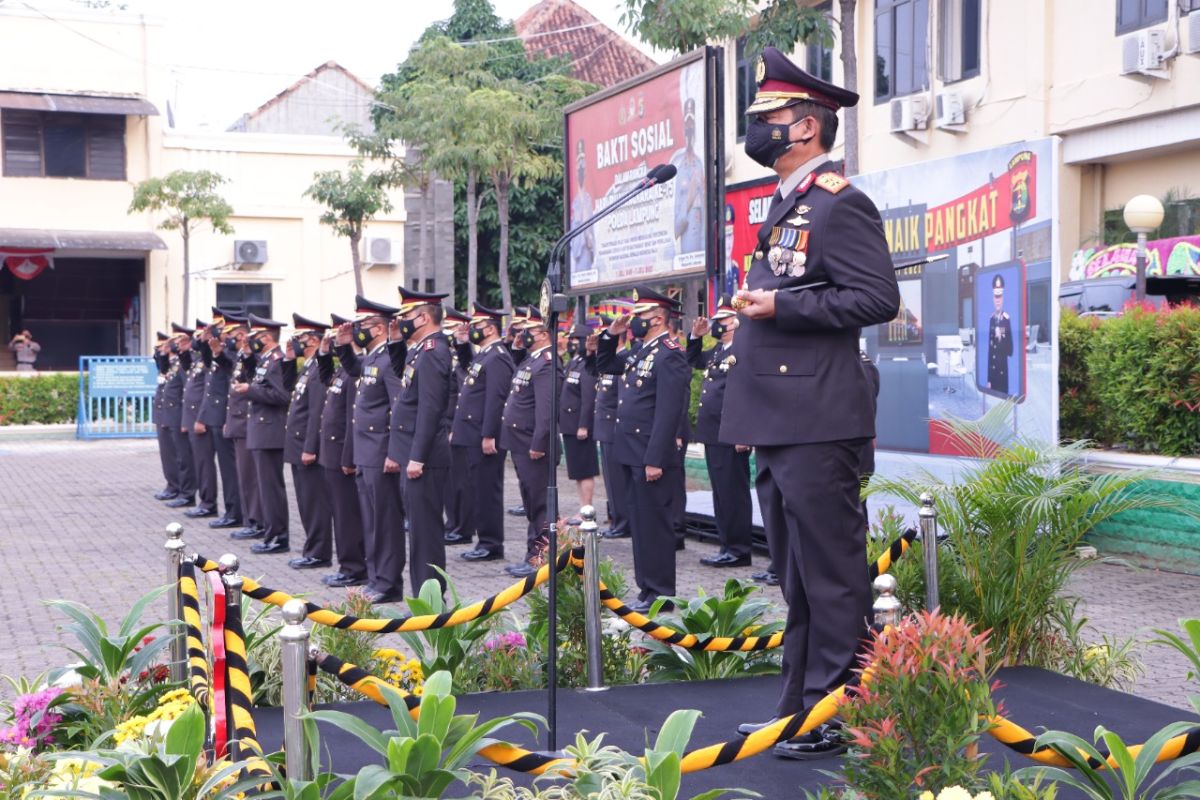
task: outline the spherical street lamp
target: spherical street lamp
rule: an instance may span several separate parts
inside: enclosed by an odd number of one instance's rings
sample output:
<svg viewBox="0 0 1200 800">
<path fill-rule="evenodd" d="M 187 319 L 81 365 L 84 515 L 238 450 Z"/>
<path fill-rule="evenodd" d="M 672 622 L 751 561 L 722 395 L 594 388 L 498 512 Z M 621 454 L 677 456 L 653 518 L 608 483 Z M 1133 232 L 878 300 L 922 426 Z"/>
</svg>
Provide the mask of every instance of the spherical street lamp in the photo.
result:
<svg viewBox="0 0 1200 800">
<path fill-rule="evenodd" d="M 1164 215 L 1164 210 L 1160 201 L 1153 196 L 1142 194 L 1134 197 L 1128 201 L 1123 210 L 1124 221 L 1128 228 L 1137 235 L 1136 298 L 1139 302 L 1145 299 L 1147 253 L 1146 248 L 1147 234 L 1155 230 L 1161 225 Z"/>
</svg>

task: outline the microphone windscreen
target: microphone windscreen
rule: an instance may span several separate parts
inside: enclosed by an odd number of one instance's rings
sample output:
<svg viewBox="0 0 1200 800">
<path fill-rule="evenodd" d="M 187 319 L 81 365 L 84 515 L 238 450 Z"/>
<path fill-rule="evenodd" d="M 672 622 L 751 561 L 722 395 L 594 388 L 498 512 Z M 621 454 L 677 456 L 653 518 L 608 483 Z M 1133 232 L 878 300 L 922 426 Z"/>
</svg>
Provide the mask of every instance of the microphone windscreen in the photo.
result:
<svg viewBox="0 0 1200 800">
<path fill-rule="evenodd" d="M 651 170 L 650 177 L 653 177 L 654 181 L 659 184 L 668 182 L 674 178 L 677 172 L 676 166 L 668 163 L 660 165 Z"/>
</svg>

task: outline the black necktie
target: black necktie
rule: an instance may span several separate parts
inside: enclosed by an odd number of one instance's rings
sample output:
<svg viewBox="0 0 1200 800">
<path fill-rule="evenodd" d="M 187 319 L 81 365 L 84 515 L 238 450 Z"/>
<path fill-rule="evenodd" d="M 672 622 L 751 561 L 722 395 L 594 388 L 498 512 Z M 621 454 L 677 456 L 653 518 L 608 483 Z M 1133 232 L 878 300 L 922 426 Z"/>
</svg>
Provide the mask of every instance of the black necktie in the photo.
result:
<svg viewBox="0 0 1200 800">
<path fill-rule="evenodd" d="M 773 210 L 782 202 L 783 198 L 781 192 L 779 188 L 777 188 L 773 196 L 771 204 L 768 213 Z"/>
</svg>

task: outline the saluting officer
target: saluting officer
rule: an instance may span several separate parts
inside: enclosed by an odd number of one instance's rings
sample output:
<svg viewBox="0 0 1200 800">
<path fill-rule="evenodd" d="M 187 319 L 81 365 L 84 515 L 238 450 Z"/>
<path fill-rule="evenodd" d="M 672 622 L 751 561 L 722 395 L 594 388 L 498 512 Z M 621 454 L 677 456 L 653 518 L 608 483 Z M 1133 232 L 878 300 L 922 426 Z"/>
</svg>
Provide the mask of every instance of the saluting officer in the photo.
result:
<svg viewBox="0 0 1200 800">
<path fill-rule="evenodd" d="M 165 482 L 164 489 L 154 494 L 154 499 L 162 501 L 170 500 L 179 496 L 179 467 L 174 445 L 174 437 L 170 427 L 164 424 L 167 410 L 166 391 L 172 362 L 169 347 L 170 338 L 164 332 L 157 332 L 153 358 L 157 369 L 157 381 L 152 406 L 152 421 L 155 425 L 162 471 Z"/>
<path fill-rule="evenodd" d="M 691 376 L 682 347 L 670 336 L 669 315 L 679 310 L 679 302 L 644 286 L 634 289 L 633 318 L 621 316 L 600 336 L 597 346 L 597 368 L 604 373 L 621 375 L 613 455 L 623 470 L 628 487 L 628 499 L 638 600 L 631 608 L 644 613 L 659 597 L 676 595 L 675 533 L 673 516 L 676 470 L 682 469 L 678 439 Z M 627 328 L 642 345 L 629 363 L 617 353 L 618 338 Z"/>
<path fill-rule="evenodd" d="M 628 489 L 624 472 L 613 456 L 618 406 L 618 383 L 615 375 L 608 373 L 600 373 L 596 366 L 596 351 L 599 335 L 594 333 L 587 341 L 587 365 L 589 370 L 597 379 L 595 407 L 593 420 L 594 436 L 600 447 L 600 457 L 607 497 L 610 527 L 599 534 L 605 539 L 629 538 Z M 624 335 L 618 343 L 617 355 L 628 362 L 636 356 L 637 348 L 627 347 L 628 335 Z M 600 324 L 607 329 L 613 318 L 601 315 Z"/>
<path fill-rule="evenodd" d="M 448 306 L 443 309 L 442 329 L 450 346 L 452 370 L 448 403 L 446 413 L 448 432 L 452 430 L 455 411 L 471 357 L 471 346 L 468 340 L 467 328 L 470 321 L 470 315 Z M 467 480 L 466 472 L 452 467 L 447 476 L 444 494 L 445 527 L 444 540 L 446 544 L 457 545 L 471 544 L 473 531 L 469 523 Z"/>
<path fill-rule="evenodd" d="M 190 518 L 216 516 L 217 474 L 215 460 L 215 448 L 204 424 L 198 422 L 206 391 L 206 386 L 213 355 L 207 343 L 208 324 L 197 318 L 193 335 L 188 339 L 181 357 L 188 362 L 187 375 L 184 388 L 184 403 L 181 419 L 181 429 L 188 437 L 196 473 L 197 487 L 197 506 L 183 513 Z"/>
<path fill-rule="evenodd" d="M 521 330 L 528 319 L 529 313 L 529 306 L 515 306 L 504 340 L 504 345 L 508 350 L 514 365 L 514 373 L 528 355 L 529 351 L 524 345 L 524 338 Z M 521 503 L 506 510 L 507 514 L 524 518 L 527 514 L 526 488 L 517 477 Z M 516 474 L 516 464 L 513 460 L 513 469 Z"/>
<path fill-rule="evenodd" d="M 347 587 L 365 585 L 367 581 L 362 512 L 356 482 L 356 473 L 350 422 L 354 410 L 355 382 L 343 364 L 335 366 L 333 352 L 334 332 L 330 330 L 322 340 L 316 357 L 319 380 L 327 387 L 320 415 L 320 445 L 318 449 L 318 463 L 322 469 L 333 518 L 335 547 L 338 561 L 338 570 L 321 578 L 324 584 L 333 587 Z M 335 328 L 349 324 L 350 320 L 332 313 L 331 320 Z"/>
<path fill-rule="evenodd" d="M 403 577 L 405 562 L 405 515 L 399 480 L 399 468 L 387 465 L 391 410 L 394 399 L 399 396 L 405 350 L 403 342 L 391 343 L 388 339 L 388 321 L 399 309 L 356 296 L 356 319 L 350 326 L 340 325 L 337 340 L 340 363 L 357 382 L 352 421 L 352 452 L 357 469 L 368 577 L 366 596 L 373 603 L 397 602 L 403 599 Z M 365 352 L 360 357 L 353 348 L 362 348 Z"/>
<path fill-rule="evenodd" d="M 596 441 L 594 437 L 594 423 L 597 380 L 587 367 L 586 342 L 592 331 L 585 325 L 575 325 L 571 330 L 565 349 L 569 357 L 559 399 L 559 427 L 562 435 L 568 478 L 576 481 L 581 506 L 593 505 L 595 477 L 600 472 Z"/>
<path fill-rule="evenodd" d="M 450 345 L 441 329 L 443 311 L 441 303 L 447 295 L 412 291 L 400 286 L 400 307 L 397 313 L 399 333 L 407 348 L 400 391 L 392 406 L 388 462 L 400 469 L 402 493 L 410 529 L 410 576 L 414 593 L 429 579 L 436 579 L 444 591 L 444 578 L 434 567 L 445 570 L 445 551 L 443 513 L 445 486 L 451 463 L 447 414 L 452 370 Z"/>
<path fill-rule="evenodd" d="M 523 561 L 505 568 L 513 577 L 525 577 L 536 571 L 535 560 L 542 555 L 542 547 L 547 546 L 546 491 L 549 481 L 549 470 L 556 467 L 559 459 L 558 445 L 550 439 L 549 411 L 552 394 L 552 370 L 562 368 L 554 350 L 554 343 L 539 310 L 531 307 L 520 325 L 519 342 L 528 355 L 516 369 L 502 418 L 501 447 L 510 452 L 517 472 L 528 525 L 526 550 Z M 553 553 L 547 553 L 546 558 L 553 558 Z"/>
<path fill-rule="evenodd" d="M 187 354 L 191 346 L 191 331 L 183 326 L 172 322 L 170 340 L 168 344 L 169 366 L 163 396 L 164 404 L 162 418 L 164 422 L 169 424 L 174 445 L 179 481 L 179 492 L 177 496 L 168 500 L 165 505 L 171 509 L 194 506 L 196 489 L 196 471 L 187 430 L 184 426 L 184 388 L 191 365 L 191 355 Z"/>
<path fill-rule="evenodd" d="M 240 499 L 242 503 L 244 527 L 230 533 L 230 538 L 237 540 L 264 537 L 265 531 L 256 471 L 253 458 L 247 446 L 249 410 L 249 396 L 236 390 L 238 384 L 248 383 L 254 375 L 257 365 L 257 359 L 250 345 L 250 332 L 248 316 L 226 313 L 226 347 L 234 363 L 228 395 L 226 423 L 223 432 L 233 445 Z"/>
<path fill-rule="evenodd" d="M 757 248 L 743 287 L 733 301 L 745 319 L 732 346 L 736 364 L 727 385 L 720 440 L 757 447 L 757 493 L 767 534 L 779 562 L 781 586 L 788 604 L 778 717 L 810 708 L 851 676 L 871 608 L 859 475 L 862 445 L 874 435 L 874 402 L 858 349 L 860 328 L 894 319 L 899 307 L 899 292 L 879 213 L 870 199 L 840 175 L 828 155 L 837 131 L 837 109 L 858 103 L 857 94 L 808 75 L 774 48 L 767 47 L 757 64 L 758 93 L 747 111 L 746 155 L 777 173 L 781 184 L 758 234 Z M 828 726 L 776 746 L 776 754 L 794 758 L 819 758 L 845 749 L 839 731 Z"/>
<path fill-rule="evenodd" d="M 209 365 L 204 395 L 194 428 L 198 435 L 197 442 L 213 451 L 207 458 L 215 456 L 220 479 L 224 509 L 223 515 L 209 522 L 209 527 L 216 529 L 241 526 L 242 512 L 233 442 L 224 435 L 223 429 L 228 417 L 228 397 L 235 356 L 223 338 L 225 322 L 224 312 L 213 306 L 213 322 L 207 330 L 205 344 L 209 352 Z"/>
<path fill-rule="evenodd" d="M 459 394 L 451 430 L 452 471 L 464 475 L 467 513 L 464 532 L 468 539 L 473 532 L 478 538 L 478 546 L 460 555 L 466 561 L 484 561 L 502 558 L 504 553 L 504 532 L 503 507 L 505 450 L 498 445 L 502 428 L 501 420 L 515 369 L 510 354 L 499 337 L 503 327 L 503 312 L 474 303 L 468 332 L 469 344 L 479 349 L 472 355 Z M 465 352 L 460 349 L 460 363 Z"/>
<path fill-rule="evenodd" d="M 331 504 L 326 489 L 324 472 L 319 464 L 321 411 L 325 400 L 326 386 L 320 379 L 316 354 L 328 325 L 293 313 L 293 335 L 284 354 L 283 369 L 294 381 L 286 422 L 284 461 L 291 466 L 294 492 L 306 538 L 301 556 L 290 560 L 289 567 L 296 569 L 327 568 L 331 563 L 333 543 L 333 524 Z M 303 367 L 297 374 L 299 357 L 305 358 Z"/>
<path fill-rule="evenodd" d="M 251 552 L 272 554 L 288 552 L 289 548 L 289 516 L 283 472 L 285 429 L 291 384 L 285 377 L 279 339 L 283 323 L 250 314 L 251 333 L 250 344 L 257 357 L 257 365 L 251 383 L 236 383 L 234 391 L 248 395 L 249 413 L 247 428 L 247 447 L 253 459 L 263 515 L 264 541 L 251 545 Z"/>
<path fill-rule="evenodd" d="M 719 568 L 747 566 L 751 563 L 752 502 L 750 492 L 750 448 L 743 445 L 730 445 L 721 442 L 719 434 L 727 379 L 736 362 L 731 348 L 739 322 L 728 295 L 721 299 L 711 322 L 703 317 L 696 318 L 687 345 L 688 364 L 694 369 L 703 371 L 704 379 L 699 400 L 694 438 L 705 447 L 705 458 L 711 484 L 714 512 L 721 548 L 720 554 L 699 559 L 703 565 Z M 706 351 L 703 347 L 703 337 L 710 332 L 718 344 Z"/>
</svg>

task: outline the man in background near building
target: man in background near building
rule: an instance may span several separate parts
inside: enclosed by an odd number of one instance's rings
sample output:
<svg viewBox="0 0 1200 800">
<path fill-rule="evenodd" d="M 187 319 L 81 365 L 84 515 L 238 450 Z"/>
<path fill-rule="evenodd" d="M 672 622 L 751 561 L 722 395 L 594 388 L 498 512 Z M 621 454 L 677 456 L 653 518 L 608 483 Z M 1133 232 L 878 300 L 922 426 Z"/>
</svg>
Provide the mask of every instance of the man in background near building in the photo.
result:
<svg viewBox="0 0 1200 800">
<path fill-rule="evenodd" d="M 41 345 L 34 341 L 29 330 L 25 329 L 11 339 L 8 345 L 9 349 L 14 352 L 16 359 L 18 372 L 34 372 L 36 360 L 41 349 Z"/>
<path fill-rule="evenodd" d="M 326 385 L 320 380 L 316 353 L 328 325 L 292 313 L 294 333 L 284 354 L 283 370 L 294 383 L 286 421 L 286 437 L 284 447 L 284 460 L 291 468 L 294 492 L 306 539 L 301 555 L 289 561 L 289 567 L 296 569 L 326 568 L 331 565 L 333 542 L 333 518 L 323 470 L 319 464 L 321 411 L 325 401 Z M 303 367 L 297 375 L 299 358 L 305 359 Z"/>
</svg>

